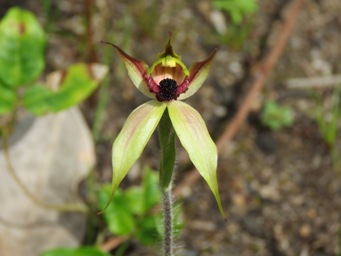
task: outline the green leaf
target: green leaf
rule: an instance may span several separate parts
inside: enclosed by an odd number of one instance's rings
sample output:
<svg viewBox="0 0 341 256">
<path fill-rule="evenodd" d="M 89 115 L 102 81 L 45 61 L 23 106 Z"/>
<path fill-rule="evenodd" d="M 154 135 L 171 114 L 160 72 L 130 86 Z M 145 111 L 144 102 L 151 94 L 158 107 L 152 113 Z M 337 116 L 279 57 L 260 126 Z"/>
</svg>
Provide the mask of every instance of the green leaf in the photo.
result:
<svg viewBox="0 0 341 256">
<path fill-rule="evenodd" d="M 8 88 L 4 86 L 0 83 L 0 114 L 4 114 L 10 112 L 15 108 L 16 104 L 17 97 L 15 91 Z"/>
<path fill-rule="evenodd" d="M 48 112 L 52 112 L 53 108 L 50 103 L 49 100 L 50 97 L 53 92 L 44 85 L 38 84 L 30 87 L 25 93 L 23 99 L 23 105 L 34 114 L 36 115 L 40 115 L 44 114 Z"/>
<path fill-rule="evenodd" d="M 146 213 L 148 212 L 160 202 L 161 196 L 158 184 L 158 177 L 157 173 L 147 168 L 145 168 L 144 173 L 143 183 L 142 184 L 143 192 L 144 212 Z"/>
<path fill-rule="evenodd" d="M 106 66 L 98 64 L 86 64 L 81 63 L 70 66 L 65 72 L 59 71 L 53 72 L 50 76 L 48 86 L 53 89 L 49 89 L 47 86 L 39 85 L 33 86 L 27 90 L 24 96 L 23 101 L 24 106 L 36 115 L 41 115 L 47 112 L 57 112 L 68 108 L 78 104 L 87 98 L 99 84 L 106 74 L 108 70 Z"/>
<path fill-rule="evenodd" d="M 45 39 L 45 34 L 35 17 L 31 12 L 14 7 L 9 10 L 0 23 L 0 79 L 8 85 L 14 87 L 21 86 L 30 82 L 37 78 L 41 73 L 44 68 L 45 63 L 44 59 Z"/>
<path fill-rule="evenodd" d="M 232 22 L 235 24 L 240 24 L 242 20 L 246 15 L 254 13 L 258 9 L 257 2 L 254 0 L 213 0 L 213 4 L 216 9 L 219 9 L 227 12 L 231 17 Z"/>
<path fill-rule="evenodd" d="M 57 112 L 75 105 L 78 104 L 84 100 L 92 93 L 99 83 L 99 82 L 105 75 L 107 71 L 107 67 L 99 64 L 95 64 L 89 65 L 80 63 L 71 66 L 67 71 L 58 91 L 50 96 L 49 100 L 54 112 Z M 99 73 L 95 73 L 96 69 L 103 69 Z"/>
<path fill-rule="evenodd" d="M 204 121 L 198 112 L 190 106 L 180 101 L 172 101 L 168 103 L 168 109 L 170 118 L 181 143 L 186 150 L 192 162 L 204 179 L 205 179 L 214 195 L 222 215 L 225 217 L 222 207 L 218 189 L 217 176 L 216 178 L 217 162 L 217 148 L 209 134 Z"/>
<path fill-rule="evenodd" d="M 127 205 L 133 214 L 140 215 L 148 214 L 150 210 L 157 205 L 160 201 L 160 193 L 158 185 L 158 174 L 148 168 L 144 168 L 143 172 L 144 174 L 141 186 L 137 186 L 129 188 L 124 192 L 124 196 L 126 201 L 126 205 Z"/>
<path fill-rule="evenodd" d="M 169 116 L 168 111 L 165 111 L 159 125 L 159 137 L 161 149 L 160 173 L 160 187 L 164 189 L 168 188 L 172 179 L 173 172 L 175 164 L 176 151 L 175 144 L 175 133 L 171 122 Z"/>
<path fill-rule="evenodd" d="M 110 256 L 110 254 L 106 253 L 95 247 L 92 247 L 88 246 L 90 247 L 70 248 L 60 248 L 49 250 L 41 254 L 40 256 Z"/>
<path fill-rule="evenodd" d="M 293 112 L 291 108 L 279 105 L 275 102 L 268 99 L 265 103 L 263 110 L 261 114 L 261 120 L 263 124 L 274 130 L 280 129 L 284 126 L 290 126 L 292 125 L 294 120 L 294 116 Z"/>
<path fill-rule="evenodd" d="M 132 112 L 126 121 L 121 131 L 113 144 L 112 159 L 113 168 L 112 187 L 112 197 L 119 185 L 130 169 L 140 156 L 161 118 L 166 108 L 166 104 L 153 100 L 140 106 Z M 108 203 L 110 205 L 110 199 Z"/>
<path fill-rule="evenodd" d="M 143 188 L 134 186 L 126 190 L 124 194 L 126 200 L 126 204 L 128 208 L 129 208 L 131 212 L 137 215 L 141 215 L 145 213 L 143 195 L 142 189 Z"/>
<path fill-rule="evenodd" d="M 120 235 L 128 235 L 132 234 L 135 228 L 135 221 L 132 213 L 122 192 L 119 189 L 113 198 L 112 202 L 104 213 L 104 217 L 108 226 L 108 228 L 113 234 Z M 103 185 L 99 193 L 99 205 L 102 209 L 109 200 L 111 193 L 111 189 L 110 185 Z"/>
<path fill-rule="evenodd" d="M 145 216 L 139 221 L 136 236 L 137 238 L 142 244 L 147 245 L 153 244 L 157 243 L 161 241 L 161 233 L 159 233 L 157 226 L 162 222 L 162 218 L 161 214 L 155 214 L 157 215 L 149 216 Z"/>
</svg>

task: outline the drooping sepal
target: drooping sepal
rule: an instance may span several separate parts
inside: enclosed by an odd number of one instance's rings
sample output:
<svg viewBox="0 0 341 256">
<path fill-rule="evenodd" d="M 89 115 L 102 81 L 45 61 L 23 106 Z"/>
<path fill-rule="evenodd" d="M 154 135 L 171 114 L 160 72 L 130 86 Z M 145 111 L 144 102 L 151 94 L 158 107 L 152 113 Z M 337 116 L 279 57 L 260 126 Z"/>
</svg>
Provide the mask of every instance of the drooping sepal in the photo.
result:
<svg viewBox="0 0 341 256">
<path fill-rule="evenodd" d="M 217 166 L 217 148 L 210 136 L 204 121 L 198 112 L 190 106 L 180 101 L 172 101 L 168 103 L 168 110 L 171 121 L 178 137 L 181 143 L 186 150 L 192 162 L 202 176 L 208 184 L 216 200 L 221 213 L 225 217 L 219 194 L 216 174 Z"/>
<path fill-rule="evenodd" d="M 178 90 L 178 94 L 180 95 L 178 99 L 181 100 L 185 99 L 189 97 L 199 90 L 201 86 L 202 86 L 208 75 L 210 67 L 217 51 L 217 49 L 215 49 L 206 59 L 200 62 L 197 62 L 193 64 L 190 68 L 189 72 L 189 76 L 184 80 L 183 84 L 180 84 Z"/>
<path fill-rule="evenodd" d="M 159 122 L 166 108 L 166 104 L 163 104 L 155 100 L 152 100 L 142 105 L 136 109 L 130 114 L 117 138 L 116 139 L 113 145 L 112 156 L 113 174 L 112 179 L 112 194 L 107 206 L 109 205 L 114 194 L 119 185 L 130 169 L 140 156 L 142 152 Z"/>
<path fill-rule="evenodd" d="M 149 98 L 155 98 L 155 94 L 151 93 L 148 86 L 148 79 L 149 77 L 147 73 L 148 67 L 148 66 L 144 61 L 136 59 L 132 57 L 125 52 L 119 47 L 111 43 L 107 42 L 101 42 L 107 44 L 108 44 L 114 47 L 123 61 L 128 72 L 129 76 L 136 88 Z"/>
</svg>

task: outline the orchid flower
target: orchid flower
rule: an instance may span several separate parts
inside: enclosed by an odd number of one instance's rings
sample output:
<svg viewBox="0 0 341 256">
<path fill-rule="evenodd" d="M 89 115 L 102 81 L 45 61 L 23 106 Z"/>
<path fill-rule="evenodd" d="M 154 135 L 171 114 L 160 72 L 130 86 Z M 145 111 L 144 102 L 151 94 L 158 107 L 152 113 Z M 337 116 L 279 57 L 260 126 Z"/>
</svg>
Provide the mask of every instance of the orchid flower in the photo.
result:
<svg viewBox="0 0 341 256">
<path fill-rule="evenodd" d="M 112 185 L 113 195 L 121 182 L 136 161 L 140 156 L 151 136 L 158 125 L 163 115 L 168 114 L 171 123 L 181 143 L 186 150 L 192 162 L 201 175 L 206 181 L 210 188 L 217 202 L 219 208 L 223 216 L 224 215 L 218 190 L 218 186 L 216 174 L 217 164 L 217 149 L 215 144 L 209 134 L 204 121 L 199 113 L 193 108 L 187 104 L 181 101 L 189 97 L 199 90 L 206 78 L 216 52 L 216 49 L 203 61 L 194 63 L 189 70 L 181 60 L 180 56 L 174 52 L 170 37 L 163 53 L 159 54 L 158 58 L 150 68 L 145 62 L 134 58 L 130 56 L 117 46 L 113 44 L 104 42 L 113 46 L 117 51 L 124 63 L 130 78 L 137 89 L 151 99 L 151 100 L 136 108 L 129 116 L 113 145 L 112 158 L 113 170 Z"/>
</svg>

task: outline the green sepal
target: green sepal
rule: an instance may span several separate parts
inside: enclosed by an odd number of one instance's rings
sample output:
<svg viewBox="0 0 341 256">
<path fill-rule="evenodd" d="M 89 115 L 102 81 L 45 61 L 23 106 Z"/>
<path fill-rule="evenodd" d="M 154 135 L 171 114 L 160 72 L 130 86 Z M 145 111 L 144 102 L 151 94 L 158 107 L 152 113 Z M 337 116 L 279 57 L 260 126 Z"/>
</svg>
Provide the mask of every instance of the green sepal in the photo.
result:
<svg viewBox="0 0 341 256">
<path fill-rule="evenodd" d="M 176 67 L 177 64 L 181 66 L 185 75 L 189 77 L 189 72 L 186 66 L 181 60 L 181 56 L 175 53 L 171 44 L 171 34 L 168 41 L 168 42 L 163 53 L 158 54 L 158 58 L 148 70 L 148 73 L 151 74 L 157 65 L 161 64 L 164 67 Z"/>
<path fill-rule="evenodd" d="M 18 87 L 26 84 L 37 78 L 43 70 L 45 65 L 44 55 L 45 45 L 45 35 L 43 30 L 34 15 L 30 12 L 14 7 L 9 10 L 0 23 L 0 79 L 9 86 L 14 87 Z"/>
<path fill-rule="evenodd" d="M 175 133 L 171 121 L 169 117 L 168 111 L 165 111 L 161 120 L 159 124 L 159 137 L 161 149 L 160 173 L 160 187 L 164 190 L 168 188 L 171 182 L 174 168 L 175 164 L 176 153 L 175 142 Z"/>
<path fill-rule="evenodd" d="M 112 156 L 113 173 L 112 182 L 112 193 L 111 198 L 103 211 L 108 207 L 119 185 L 130 169 L 140 156 L 161 118 L 166 108 L 166 104 L 164 104 L 155 100 L 151 100 L 135 109 L 129 116 L 113 145 Z"/>
<path fill-rule="evenodd" d="M 199 113 L 192 107 L 180 101 L 172 101 L 168 103 L 168 109 L 170 118 L 177 135 L 181 143 L 186 150 L 192 162 L 202 176 L 208 184 L 217 202 L 221 214 L 225 217 L 219 194 L 216 174 L 217 166 L 217 159 L 218 155 L 216 146 L 209 134 L 204 121 Z"/>
<path fill-rule="evenodd" d="M 16 92 L 10 88 L 3 86 L 3 85 L 0 81 L 0 114 L 5 114 L 10 112 L 13 111 L 16 105 L 17 97 Z"/>
</svg>

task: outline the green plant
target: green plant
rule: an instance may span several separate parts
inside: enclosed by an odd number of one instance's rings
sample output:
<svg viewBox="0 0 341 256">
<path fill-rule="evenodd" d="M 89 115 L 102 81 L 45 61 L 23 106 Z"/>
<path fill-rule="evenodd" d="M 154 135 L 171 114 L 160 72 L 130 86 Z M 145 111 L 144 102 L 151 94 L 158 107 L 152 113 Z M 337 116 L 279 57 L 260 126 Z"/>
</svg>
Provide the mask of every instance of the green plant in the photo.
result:
<svg viewBox="0 0 341 256">
<path fill-rule="evenodd" d="M 331 99 L 329 108 L 323 107 L 321 100 L 317 100 L 321 104 L 317 104 L 316 111 L 316 119 L 319 126 L 320 131 L 324 140 L 330 147 L 334 147 L 336 141 L 338 128 L 338 123 L 341 117 L 340 104 L 340 93 L 341 89 L 336 87 L 333 92 Z"/>
<path fill-rule="evenodd" d="M 37 81 L 45 67 L 45 56 L 46 36 L 43 30 L 33 14 L 27 11 L 15 7 L 10 9 L 0 22 L 0 115 L 11 115 L 10 121 L 5 125 L 7 129 L 15 123 L 15 117 L 16 111 L 20 108 L 25 108 L 35 115 L 41 115 L 50 112 L 54 113 L 65 109 L 75 105 L 83 101 L 98 85 L 100 80 L 104 77 L 107 72 L 107 68 L 99 64 L 87 64 L 81 63 L 73 65 L 63 71 L 56 71 L 47 76 L 46 82 Z"/>
<path fill-rule="evenodd" d="M 102 251 L 96 247 L 92 247 L 88 246 L 90 247 L 72 248 L 60 248 L 49 250 L 41 254 L 40 256 L 109 256 L 111 255 Z"/>
<path fill-rule="evenodd" d="M 273 101 L 269 100 L 268 99 L 265 103 L 261 113 L 261 122 L 266 126 L 272 129 L 273 130 L 277 130 L 283 127 L 284 126 L 290 126 L 293 124 L 294 120 L 294 115 L 292 109 L 288 107 L 284 106 L 282 106 Z"/>
<path fill-rule="evenodd" d="M 158 243 L 162 240 L 162 215 L 158 208 L 158 205 L 161 198 L 157 184 L 158 174 L 147 167 L 145 167 L 141 185 L 131 187 L 125 190 L 119 188 L 112 199 L 112 203 L 103 214 L 106 225 L 105 227 L 109 230 L 111 234 L 122 237 L 124 241 L 117 250 L 115 255 L 124 255 L 129 245 L 132 241 L 136 241 L 146 246 Z M 109 255 L 92 246 L 84 246 L 75 249 L 65 248 L 58 248 L 46 251 L 41 256 L 99 256 Z M 111 187 L 108 183 L 99 187 L 97 194 L 97 207 L 104 208 L 111 195 Z M 182 228 L 181 215 L 181 207 L 176 207 L 174 214 L 174 232 L 176 236 Z M 101 231 L 97 236 L 97 240 L 102 236 Z"/>
<path fill-rule="evenodd" d="M 131 240 L 135 239 L 144 245 L 148 245 L 158 243 L 162 240 L 162 235 L 160 225 L 162 222 L 162 215 L 156 208 L 160 201 L 161 197 L 157 183 L 158 177 L 157 173 L 145 167 L 144 174 L 141 186 L 135 186 L 123 191 L 119 188 L 113 197 L 112 202 L 104 213 L 104 218 L 108 228 L 112 234 L 127 237 Z M 104 209 L 111 195 L 112 189 L 110 185 L 103 185 L 99 192 L 99 207 Z M 175 223 L 179 223 L 176 228 L 178 231 L 181 227 L 179 219 L 177 217 Z"/>
<path fill-rule="evenodd" d="M 136 88 L 148 97 L 152 99 L 134 110 L 128 118 L 113 145 L 112 161 L 113 165 L 112 193 L 104 210 L 109 206 L 121 182 L 140 156 L 155 129 L 159 124 L 159 129 L 161 152 L 159 187 L 161 191 L 164 213 L 163 255 L 168 256 L 173 255 L 173 217 L 171 193 L 171 185 L 175 162 L 175 136 L 177 135 L 180 141 L 188 153 L 191 160 L 212 191 L 222 215 L 224 214 L 219 194 L 216 174 L 217 166 L 217 149 L 209 134 L 204 121 L 199 113 L 190 106 L 180 101 L 193 95 L 203 85 L 216 52 L 216 50 L 207 58 L 203 61 L 194 63 L 189 70 L 182 61 L 180 56 L 174 52 L 171 42 L 171 37 L 164 50 L 150 68 L 144 61 L 138 60 L 130 56 L 117 46 L 110 43 L 117 51 L 126 66 L 128 74 Z"/>
<path fill-rule="evenodd" d="M 160 241 L 160 235 L 156 227 L 161 220 L 161 216 L 158 214 L 151 214 L 153 208 L 157 205 L 160 200 L 160 194 L 158 193 L 157 180 L 157 174 L 147 169 L 143 171 L 145 172 L 141 186 L 132 187 L 124 191 L 118 189 L 113 198 L 112 202 L 104 213 L 104 218 L 108 228 L 112 234 L 120 236 L 134 237 L 143 244 L 148 244 Z M 102 186 L 99 192 L 99 207 L 104 208 L 110 198 L 111 192 L 111 187 L 109 184 Z"/>
<path fill-rule="evenodd" d="M 230 15 L 232 23 L 236 25 L 241 23 L 244 17 L 248 15 L 252 14 L 257 11 L 258 8 L 256 0 L 213 0 L 213 6 L 217 9 L 222 10 L 226 12 Z"/>
<path fill-rule="evenodd" d="M 92 93 L 106 74 L 108 70 L 106 66 L 95 63 L 91 64 L 79 63 L 71 66 L 65 70 L 54 71 L 46 76 L 45 82 L 38 80 L 42 73 L 45 67 L 45 58 L 46 36 L 35 16 L 30 12 L 13 6 L 0 21 L 0 113 L 1 117 L 0 130 L 0 134 L 2 138 L 2 144 L 8 169 L 13 178 L 29 198 L 34 202 L 45 208 L 51 208 L 62 211 L 86 211 L 87 209 L 82 206 L 69 205 L 53 206 L 40 201 L 25 187 L 23 183 L 16 174 L 10 159 L 8 141 L 8 137 L 15 128 L 17 116 L 17 112 L 22 109 L 26 109 L 36 116 L 42 115 L 48 113 L 55 113 L 73 106 L 81 102 Z"/>
<path fill-rule="evenodd" d="M 319 98 L 316 99 L 317 104 L 316 105 L 315 115 L 319 128 L 321 134 L 323 139 L 328 146 L 333 160 L 333 164 L 335 169 L 339 170 L 341 165 L 340 159 L 340 155 L 336 145 L 338 130 L 338 125 L 341 118 L 340 101 L 341 91 L 340 87 L 336 87 L 333 91 L 330 102 L 329 106 L 323 106 L 323 101 Z"/>
<path fill-rule="evenodd" d="M 248 47 L 245 43 L 253 27 L 253 20 L 252 15 L 256 12 L 258 8 L 256 0 L 213 0 L 213 6 L 215 9 L 223 11 L 229 15 L 231 21 L 226 31 L 217 35 L 220 42 L 226 44 L 231 48 L 238 50 Z"/>
</svg>

